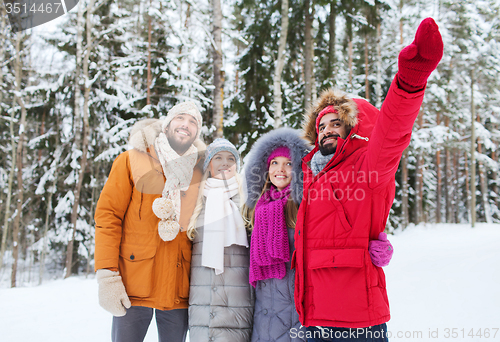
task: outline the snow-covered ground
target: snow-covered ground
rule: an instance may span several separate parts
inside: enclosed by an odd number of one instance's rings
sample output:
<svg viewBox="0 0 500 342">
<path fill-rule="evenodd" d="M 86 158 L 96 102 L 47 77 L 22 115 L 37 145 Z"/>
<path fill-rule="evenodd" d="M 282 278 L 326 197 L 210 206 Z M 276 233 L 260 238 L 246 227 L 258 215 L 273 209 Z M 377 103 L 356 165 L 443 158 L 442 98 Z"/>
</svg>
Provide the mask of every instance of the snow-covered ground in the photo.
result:
<svg viewBox="0 0 500 342">
<path fill-rule="evenodd" d="M 465 225 L 447 225 L 443 224 L 412 227 L 389 238 L 394 246 L 395 252 L 392 262 L 386 269 L 388 289 L 392 318 L 387 325 L 392 335 L 391 341 L 500 341 L 500 251 L 500 225 L 479 224 L 473 229 Z M 97 299 L 97 285 L 95 279 L 86 279 L 80 276 L 67 279 L 49 282 L 41 286 L 11 289 L 5 288 L 0 289 L 0 342 L 30 342 L 34 341 L 53 342 L 89 342 L 110 341 L 111 315 L 99 307 Z M 156 328 L 153 321 L 145 341 L 157 341 Z"/>
</svg>

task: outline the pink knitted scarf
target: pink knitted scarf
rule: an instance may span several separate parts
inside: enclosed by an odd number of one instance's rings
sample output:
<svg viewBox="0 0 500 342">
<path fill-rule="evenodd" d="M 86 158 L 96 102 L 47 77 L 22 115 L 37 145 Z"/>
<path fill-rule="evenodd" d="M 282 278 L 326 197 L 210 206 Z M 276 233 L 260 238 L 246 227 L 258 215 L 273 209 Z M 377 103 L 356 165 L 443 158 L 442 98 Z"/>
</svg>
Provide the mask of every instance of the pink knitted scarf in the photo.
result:
<svg viewBox="0 0 500 342">
<path fill-rule="evenodd" d="M 289 245 L 285 214 L 285 207 L 290 194 L 290 187 L 289 185 L 280 192 L 273 186 L 261 196 L 255 207 L 255 214 L 254 227 L 251 238 L 250 253 L 250 260 L 249 281 L 252 286 L 256 287 L 257 281 L 272 278 L 282 279 L 286 273 L 285 262 L 289 261 L 290 257 L 289 252 Z"/>
</svg>

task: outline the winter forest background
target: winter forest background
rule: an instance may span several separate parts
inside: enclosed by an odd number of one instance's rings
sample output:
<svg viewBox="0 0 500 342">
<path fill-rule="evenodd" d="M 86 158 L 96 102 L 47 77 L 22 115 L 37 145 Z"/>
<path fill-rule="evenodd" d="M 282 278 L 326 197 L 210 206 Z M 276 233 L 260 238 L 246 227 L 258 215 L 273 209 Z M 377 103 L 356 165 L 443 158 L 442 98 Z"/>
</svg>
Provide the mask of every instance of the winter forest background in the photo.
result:
<svg viewBox="0 0 500 342">
<path fill-rule="evenodd" d="M 279 125 L 299 128 L 304 110 L 323 88 L 335 86 L 354 95 L 363 97 L 379 108 L 397 70 L 397 57 L 401 48 L 411 43 L 418 25 L 423 18 L 432 16 L 438 24 L 444 41 L 444 56 L 436 72 L 431 75 L 421 111 L 414 128 L 411 144 L 404 154 L 396 177 L 397 191 L 387 228 L 389 232 L 423 222 L 469 223 L 475 218 L 481 222 L 500 222 L 498 187 L 499 164 L 497 150 L 500 137 L 500 0 L 255 0 L 81 0 L 73 10 L 55 21 L 24 32 L 11 32 L 4 5 L 0 7 L 0 212 L 1 237 L 0 279 L 10 279 L 11 286 L 39 283 L 45 278 L 92 272 L 93 268 L 94 238 L 94 208 L 115 157 L 126 149 L 130 128 L 139 119 L 164 115 L 176 102 L 191 99 L 201 108 L 204 120 L 203 136 L 206 143 L 221 135 L 232 141 L 244 157 L 259 136 Z"/>
</svg>

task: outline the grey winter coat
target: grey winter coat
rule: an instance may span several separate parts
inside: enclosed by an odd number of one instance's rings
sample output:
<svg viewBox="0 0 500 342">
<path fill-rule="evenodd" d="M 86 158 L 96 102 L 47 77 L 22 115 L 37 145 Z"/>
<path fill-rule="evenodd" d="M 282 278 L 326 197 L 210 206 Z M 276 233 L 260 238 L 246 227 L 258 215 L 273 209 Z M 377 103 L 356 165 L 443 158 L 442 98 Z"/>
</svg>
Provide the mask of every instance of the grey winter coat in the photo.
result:
<svg viewBox="0 0 500 342">
<path fill-rule="evenodd" d="M 291 342 L 305 341 L 305 329 L 301 326 L 298 315 L 295 309 L 294 300 L 294 283 L 295 271 L 290 269 L 290 261 L 286 265 L 287 272 L 283 279 L 277 279 L 273 278 L 265 280 L 258 281 L 255 291 L 256 297 L 254 319 L 254 326 L 252 336 L 252 342 L 274 341 L 279 342 Z M 290 260 L 294 250 L 294 229 L 288 228 L 288 235 L 290 246 Z"/>
<path fill-rule="evenodd" d="M 298 314 L 295 309 L 294 298 L 294 270 L 290 269 L 291 259 L 294 249 L 294 229 L 289 228 L 288 233 L 290 252 L 290 261 L 286 263 L 287 272 L 283 279 L 270 279 L 258 281 L 255 291 L 256 296 L 252 342 L 291 342 L 306 341 L 305 334 L 305 328 L 301 327 Z M 268 157 L 278 146 L 285 146 L 289 148 L 292 161 L 291 197 L 296 203 L 300 203 L 302 196 L 302 184 L 301 159 L 308 153 L 309 148 L 304 140 L 299 137 L 299 131 L 289 128 L 281 128 L 263 135 L 253 146 L 245 166 L 245 171 L 248 193 L 246 204 L 250 208 L 254 208 L 259 198 L 266 179 Z"/>
<path fill-rule="evenodd" d="M 234 245 L 224 248 L 224 272 L 216 276 L 214 269 L 201 266 L 201 258 L 203 243 L 205 203 L 203 203 L 203 208 L 197 220 L 197 232 L 193 242 L 189 302 L 189 333 L 191 342 L 249 342 L 251 337 L 254 305 L 254 292 L 252 287 L 249 283 L 249 249 L 243 246 Z M 231 199 L 239 206 L 239 196 L 237 195 Z"/>
</svg>

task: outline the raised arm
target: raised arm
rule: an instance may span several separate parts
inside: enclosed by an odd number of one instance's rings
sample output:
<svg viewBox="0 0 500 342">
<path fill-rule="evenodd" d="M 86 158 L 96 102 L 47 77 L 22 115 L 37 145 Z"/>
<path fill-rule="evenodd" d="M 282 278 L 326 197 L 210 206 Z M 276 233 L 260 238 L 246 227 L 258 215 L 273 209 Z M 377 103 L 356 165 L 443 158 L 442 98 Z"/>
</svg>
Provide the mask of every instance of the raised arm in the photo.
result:
<svg viewBox="0 0 500 342">
<path fill-rule="evenodd" d="M 377 181 L 371 186 L 375 187 L 391 179 L 396 173 L 402 153 L 410 143 L 413 124 L 418 115 L 423 98 L 428 77 L 437 66 L 443 55 L 443 43 L 437 25 L 431 17 L 422 21 L 417 30 L 414 41 L 400 52 L 398 60 L 398 72 L 393 81 L 381 109 L 381 112 L 375 125 L 368 147 L 368 161 L 369 169 L 377 172 Z"/>
</svg>

